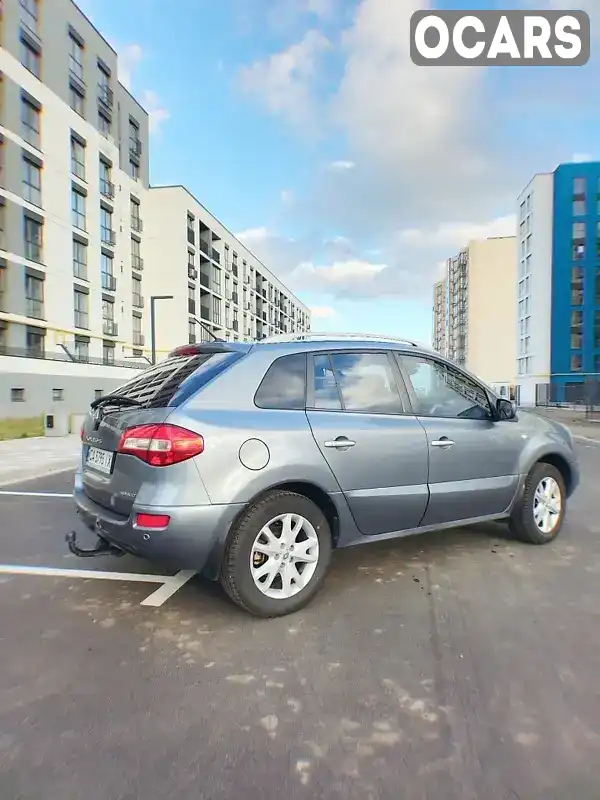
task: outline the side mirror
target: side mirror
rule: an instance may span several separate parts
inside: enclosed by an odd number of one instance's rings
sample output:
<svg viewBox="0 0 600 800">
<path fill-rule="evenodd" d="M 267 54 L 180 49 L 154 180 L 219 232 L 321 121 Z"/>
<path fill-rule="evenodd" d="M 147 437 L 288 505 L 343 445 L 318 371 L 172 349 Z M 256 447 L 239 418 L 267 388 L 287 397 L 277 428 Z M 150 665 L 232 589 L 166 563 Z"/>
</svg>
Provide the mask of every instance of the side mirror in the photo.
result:
<svg viewBox="0 0 600 800">
<path fill-rule="evenodd" d="M 517 414 L 516 402 L 503 398 L 497 399 L 496 407 L 499 420 L 508 420 L 515 419 Z"/>
</svg>

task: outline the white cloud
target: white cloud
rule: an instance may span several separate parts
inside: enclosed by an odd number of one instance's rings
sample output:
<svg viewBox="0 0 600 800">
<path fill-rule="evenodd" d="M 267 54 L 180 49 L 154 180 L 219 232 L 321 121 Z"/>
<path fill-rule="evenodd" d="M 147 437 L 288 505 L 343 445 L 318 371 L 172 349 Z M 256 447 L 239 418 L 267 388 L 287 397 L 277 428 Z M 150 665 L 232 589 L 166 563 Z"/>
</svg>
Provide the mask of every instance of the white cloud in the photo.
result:
<svg viewBox="0 0 600 800">
<path fill-rule="evenodd" d="M 310 308 L 311 314 L 313 319 L 332 319 L 337 317 L 337 311 L 333 307 L 329 306 L 313 306 Z"/>
<path fill-rule="evenodd" d="M 171 114 L 169 110 L 163 106 L 157 94 L 151 90 L 143 90 L 141 97 L 141 105 L 147 110 L 149 117 L 149 128 L 151 134 L 158 135 L 162 134 L 162 125 L 171 118 Z"/>
<path fill-rule="evenodd" d="M 118 78 L 124 87 L 130 91 L 132 86 L 132 81 L 133 75 L 138 68 L 143 58 L 143 49 L 141 45 L 137 43 L 133 43 L 125 46 L 117 50 L 118 54 Z"/>
<path fill-rule="evenodd" d="M 400 230 L 397 234 L 396 238 L 399 245 L 410 244 L 414 246 L 431 245 L 439 245 L 450 250 L 465 247 L 471 240 L 495 237 L 512 236 L 516 235 L 517 222 L 516 215 L 506 215 L 481 224 L 459 223 L 444 223 L 432 230 L 426 230 L 415 228 Z"/>
<path fill-rule="evenodd" d="M 313 110 L 311 86 L 316 75 L 320 57 L 329 46 L 329 41 L 319 30 L 308 30 L 299 42 L 261 61 L 256 61 L 250 65 L 242 67 L 239 74 L 242 87 L 247 92 L 258 97 L 265 105 L 269 112 L 281 114 L 287 120 L 296 124 L 304 124 L 312 119 Z"/>
<path fill-rule="evenodd" d="M 257 228 L 248 229 L 235 234 L 239 240 L 250 243 L 267 239 L 271 235 L 265 227 L 259 227 Z"/>
<path fill-rule="evenodd" d="M 347 160 L 338 160 L 332 162 L 328 165 L 328 169 L 335 171 L 345 171 L 354 169 L 356 165 L 353 161 Z"/>
</svg>

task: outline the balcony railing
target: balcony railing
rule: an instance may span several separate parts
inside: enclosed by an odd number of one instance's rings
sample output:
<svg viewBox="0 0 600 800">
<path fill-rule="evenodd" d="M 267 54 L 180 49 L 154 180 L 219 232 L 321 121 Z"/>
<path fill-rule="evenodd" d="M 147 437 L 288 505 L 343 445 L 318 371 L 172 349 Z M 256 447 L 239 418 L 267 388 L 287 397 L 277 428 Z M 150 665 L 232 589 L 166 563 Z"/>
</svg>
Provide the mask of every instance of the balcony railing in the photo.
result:
<svg viewBox="0 0 600 800">
<path fill-rule="evenodd" d="M 116 284 L 117 286 L 116 278 L 111 274 L 103 272 L 101 275 L 101 281 L 102 289 L 113 292 L 116 291 Z"/>
<path fill-rule="evenodd" d="M 102 196 L 111 200 L 115 197 L 115 185 L 110 181 L 106 179 L 100 179 L 100 193 Z"/>
<path fill-rule="evenodd" d="M 118 335 L 118 324 L 113 320 L 103 319 L 103 324 L 102 328 L 103 332 L 103 335 L 116 336 Z"/>
<path fill-rule="evenodd" d="M 131 227 L 132 231 L 140 233 L 143 231 L 143 221 L 139 216 L 133 215 L 131 217 Z"/>
<path fill-rule="evenodd" d="M 215 262 L 220 264 L 220 253 L 212 247 L 212 258 Z"/>
<path fill-rule="evenodd" d="M 144 346 L 145 342 L 145 338 L 144 334 L 136 332 L 134 332 L 132 336 L 132 342 L 134 346 Z"/>
<path fill-rule="evenodd" d="M 100 365 L 105 363 L 104 359 L 87 355 L 72 353 L 68 354 L 61 350 L 60 352 L 52 351 L 46 351 L 37 347 L 23 348 L 19 348 L 10 346 L 0 345 L 0 356 L 19 358 L 37 358 L 55 362 L 91 364 Z M 120 361 L 115 360 L 111 365 L 122 368 L 143 370 L 148 368 L 148 362 L 139 363 L 132 360 Z"/>
<path fill-rule="evenodd" d="M 200 250 L 210 257 L 212 248 L 211 244 L 200 238 L 199 242 L 199 246 Z"/>
<path fill-rule="evenodd" d="M 192 280 L 196 280 L 198 277 L 198 272 L 194 267 L 188 266 L 188 278 Z"/>
<path fill-rule="evenodd" d="M 138 294 L 134 294 L 132 298 L 132 306 L 135 308 L 142 309 L 144 306 L 144 297 Z"/>
<path fill-rule="evenodd" d="M 130 155 L 139 158 L 142 152 L 142 141 L 138 138 L 130 137 L 129 145 L 129 149 Z"/>
<path fill-rule="evenodd" d="M 138 255 L 132 254 L 132 267 L 138 271 L 142 271 L 144 266 L 144 262 L 142 257 Z"/>
<path fill-rule="evenodd" d="M 112 110 L 114 103 L 114 93 L 112 89 L 105 84 L 99 83 L 98 86 L 98 100 L 101 105 L 108 110 Z"/>
<path fill-rule="evenodd" d="M 26 316 L 31 318 L 38 319 L 44 319 L 44 304 L 43 300 L 36 299 L 30 298 L 26 298 Z"/>
<path fill-rule="evenodd" d="M 86 87 L 85 81 L 80 73 L 81 68 L 79 67 L 69 66 L 69 78 L 71 82 L 81 95 L 85 95 Z"/>
<path fill-rule="evenodd" d="M 103 227 L 101 230 L 101 243 L 114 247 L 116 243 L 116 231 Z"/>
</svg>

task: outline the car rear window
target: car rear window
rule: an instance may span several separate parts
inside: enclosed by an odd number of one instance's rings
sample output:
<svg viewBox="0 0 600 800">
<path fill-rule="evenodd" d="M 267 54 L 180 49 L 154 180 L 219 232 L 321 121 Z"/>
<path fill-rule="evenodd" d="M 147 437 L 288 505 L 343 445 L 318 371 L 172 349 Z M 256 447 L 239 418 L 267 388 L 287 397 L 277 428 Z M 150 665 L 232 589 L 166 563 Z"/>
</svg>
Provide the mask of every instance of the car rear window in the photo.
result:
<svg viewBox="0 0 600 800">
<path fill-rule="evenodd" d="M 178 356 L 167 359 L 152 367 L 119 388 L 114 394 L 135 400 L 147 408 L 161 408 L 169 406 L 177 406 L 244 356 L 242 352 L 219 352 L 217 353 L 205 353 L 189 356 Z"/>
</svg>

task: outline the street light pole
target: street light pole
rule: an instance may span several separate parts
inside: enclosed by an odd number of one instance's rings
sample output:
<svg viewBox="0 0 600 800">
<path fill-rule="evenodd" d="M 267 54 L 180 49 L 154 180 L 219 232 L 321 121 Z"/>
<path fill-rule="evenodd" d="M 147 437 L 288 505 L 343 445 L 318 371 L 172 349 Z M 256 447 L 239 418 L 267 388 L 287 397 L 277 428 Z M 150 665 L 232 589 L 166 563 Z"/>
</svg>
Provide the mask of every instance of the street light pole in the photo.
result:
<svg viewBox="0 0 600 800">
<path fill-rule="evenodd" d="M 156 341 L 155 318 L 155 302 L 158 300 L 166 300 L 173 299 L 173 296 L 160 295 L 162 296 L 150 296 L 150 317 L 151 339 L 151 362 L 153 366 L 156 362 Z"/>
</svg>

